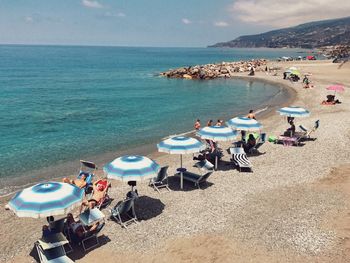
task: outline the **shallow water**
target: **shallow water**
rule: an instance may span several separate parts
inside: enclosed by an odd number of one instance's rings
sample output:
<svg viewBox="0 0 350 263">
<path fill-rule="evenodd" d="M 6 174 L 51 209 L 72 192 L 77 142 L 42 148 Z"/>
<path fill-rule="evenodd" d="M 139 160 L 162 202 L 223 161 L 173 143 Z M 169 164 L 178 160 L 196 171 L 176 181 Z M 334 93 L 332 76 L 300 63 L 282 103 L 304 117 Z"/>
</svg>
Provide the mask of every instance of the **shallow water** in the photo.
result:
<svg viewBox="0 0 350 263">
<path fill-rule="evenodd" d="M 0 46 L 0 129 L 1 133 L 0 146 L 0 177 L 13 178 L 21 176 L 34 178 L 40 168 L 50 174 L 50 166 L 62 165 L 71 160 L 99 155 L 112 151 L 121 151 L 149 143 L 154 143 L 164 136 L 191 130 L 195 119 L 199 117 L 204 125 L 208 119 L 228 118 L 247 111 L 251 108 L 263 107 L 268 101 L 281 93 L 281 89 L 269 84 L 239 80 L 219 79 L 206 81 L 173 79 L 168 79 L 156 76 L 157 73 L 176 67 L 207 63 L 255 58 L 276 58 L 283 55 L 301 55 L 298 50 L 240 49 L 222 50 L 218 49 L 170 48 L 81 47 L 50 46 Z M 54 176 L 62 176 L 55 170 Z"/>
</svg>

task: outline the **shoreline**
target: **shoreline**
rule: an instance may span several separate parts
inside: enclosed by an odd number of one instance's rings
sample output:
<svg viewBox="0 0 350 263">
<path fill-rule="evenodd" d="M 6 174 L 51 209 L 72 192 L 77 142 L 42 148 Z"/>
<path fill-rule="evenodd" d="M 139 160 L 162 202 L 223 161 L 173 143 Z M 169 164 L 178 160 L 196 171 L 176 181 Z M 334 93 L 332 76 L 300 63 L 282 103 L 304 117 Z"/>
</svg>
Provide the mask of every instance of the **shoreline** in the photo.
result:
<svg viewBox="0 0 350 263">
<path fill-rule="evenodd" d="M 6 186 L 8 188 L 0 187 L 0 198 L 9 196 L 22 189 L 38 183 L 50 180 L 59 181 L 64 177 L 72 177 L 75 175 L 71 172 L 75 169 L 77 174 L 79 170 L 79 159 L 67 161 L 57 165 L 54 165 L 29 172 L 33 174 L 40 174 L 35 177 L 28 178 L 24 176 L 20 176 L 12 178 L 3 177 L 0 185 Z M 236 74 L 231 79 L 238 79 L 248 82 L 258 82 L 271 85 L 279 88 L 279 92 L 273 97 L 266 101 L 262 104 L 258 105 L 255 111 L 263 110 L 260 113 L 256 114 L 262 121 L 270 116 L 279 108 L 293 102 L 296 97 L 296 93 L 287 85 L 283 83 L 277 83 L 273 81 L 249 76 L 246 76 L 246 72 L 241 74 Z M 119 156 L 130 154 L 146 155 L 147 156 L 153 158 L 164 155 L 163 153 L 158 153 L 156 147 L 157 139 L 155 142 L 134 146 L 127 150 L 109 151 L 93 156 L 86 158 L 80 158 L 83 159 L 88 159 L 95 162 L 101 170 L 103 165 Z M 229 117 L 230 113 L 223 117 L 231 118 L 247 114 L 242 112 L 234 116 Z M 180 134 L 187 134 L 193 136 L 194 130 L 181 132 Z M 50 172 L 55 174 L 60 173 L 60 175 L 55 176 L 51 176 Z M 176 135 L 169 132 L 169 136 Z M 197 80 L 188 80 L 192 82 Z"/>
<path fill-rule="evenodd" d="M 159 263 L 171 261 L 176 263 L 189 262 L 245 262 L 248 257 L 253 262 L 265 263 L 270 262 L 347 262 L 350 255 L 350 230 L 346 227 L 350 222 L 350 200 L 348 196 L 350 185 L 348 173 L 349 169 L 334 169 L 346 165 L 350 168 L 349 149 L 345 146 L 350 143 L 350 121 L 347 117 L 350 112 L 349 102 L 350 96 L 348 91 L 338 96 L 344 103 L 333 106 L 324 106 L 319 104 L 327 93 L 326 88 L 334 79 L 350 87 L 349 64 L 339 70 L 328 61 L 323 62 L 297 63 L 283 63 L 284 67 L 295 64 L 303 71 L 313 73 L 314 89 L 303 89 L 300 83 L 296 85 L 282 80 L 281 75 L 276 77 L 260 74 L 257 78 L 275 79 L 277 83 L 285 83 L 291 90 L 295 90 L 294 104 L 308 108 L 311 112 L 311 117 L 297 118 L 297 123 L 311 128 L 316 119 L 320 119 L 320 128 L 311 136 L 317 140 L 306 141 L 301 147 L 285 147 L 279 144 L 266 143 L 261 148 L 262 155 L 249 157 L 254 167 L 254 173 L 241 173 L 222 163 L 220 168 L 208 179 L 209 183 L 200 190 L 187 183 L 183 191 L 178 190 L 178 182 L 172 176 L 179 164 L 179 157 L 175 155 L 159 155 L 156 159 L 160 165 L 169 165 L 169 181 L 172 191 L 159 194 L 145 184 L 138 184 L 138 190 L 141 195 L 136 204 L 136 211 L 140 222 L 129 226 L 128 230 L 123 229 L 113 221 L 108 221 L 100 235 L 101 246 L 86 253 L 75 252 L 67 255 L 78 262 L 93 262 L 98 258 L 103 258 L 105 262 L 121 261 L 122 262 Z M 29 257 L 33 244 L 40 236 L 41 225 L 46 223 L 46 219 L 18 218 L 8 210 L 0 214 L 0 230 L 7 238 L 0 243 L 0 261 L 9 262 L 30 262 L 34 259 Z M 277 134 L 286 128 L 287 124 L 283 117 L 271 112 L 271 116 L 258 118 L 263 120 L 264 130 L 270 134 Z M 129 187 L 113 180 L 109 195 L 114 198 L 113 205 L 125 197 Z M 185 168 L 198 172 L 193 166 L 192 156 L 186 155 L 183 160 Z M 230 157 L 226 153 L 222 162 L 228 162 Z M 223 150 L 231 143 L 222 143 Z M 108 209 L 103 209 L 103 213 L 108 216 Z M 2 207 L 6 200 L 2 198 L 0 202 Z M 335 155 L 333 149 L 340 149 Z"/>
</svg>

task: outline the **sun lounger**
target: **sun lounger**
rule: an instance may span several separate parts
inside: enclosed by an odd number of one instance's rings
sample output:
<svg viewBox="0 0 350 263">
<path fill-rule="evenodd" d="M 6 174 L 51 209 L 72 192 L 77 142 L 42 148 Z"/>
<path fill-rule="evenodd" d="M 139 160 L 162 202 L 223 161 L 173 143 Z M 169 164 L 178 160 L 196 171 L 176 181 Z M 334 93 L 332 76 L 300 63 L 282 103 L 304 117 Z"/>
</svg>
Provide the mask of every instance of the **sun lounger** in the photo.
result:
<svg viewBox="0 0 350 263">
<path fill-rule="evenodd" d="M 169 167 L 170 166 L 166 166 L 161 168 L 157 176 L 157 177 L 151 179 L 149 183 L 149 186 L 152 186 L 159 194 L 161 188 L 165 188 L 169 191 L 171 191 L 169 187 L 168 186 L 168 176 L 167 171 Z"/>
<path fill-rule="evenodd" d="M 79 173 L 77 177 L 79 180 L 84 174 L 86 178 L 85 177 L 86 186 L 84 187 L 86 194 L 88 194 L 92 192 L 92 182 L 95 175 L 96 171 L 98 168 L 96 164 L 92 162 L 83 160 L 80 160 L 80 169 Z"/>
<path fill-rule="evenodd" d="M 137 219 L 134 206 L 134 198 L 128 198 L 118 204 L 112 209 L 110 211 L 111 213 L 111 217 L 116 220 L 116 222 L 122 226 L 122 227 L 127 228 L 128 225 L 134 222 L 137 223 Z"/>
<path fill-rule="evenodd" d="M 256 144 L 256 145 L 249 149 L 249 153 L 251 154 L 260 152 L 258 150 L 266 141 L 266 133 L 262 133 L 259 138 L 259 140 Z"/>
<path fill-rule="evenodd" d="M 52 234 L 65 234 L 66 221 L 66 217 L 63 218 L 49 223 L 50 236 Z M 64 244 L 66 253 L 69 253 L 73 251 L 73 249 L 69 242 L 68 244 Z"/>
<path fill-rule="evenodd" d="M 299 125 L 299 127 L 302 131 L 302 136 L 305 138 L 310 138 L 310 135 L 311 133 L 316 131 L 319 127 L 319 123 L 320 121 L 318 120 L 316 121 L 315 122 L 314 127 L 311 129 L 310 130 L 303 126 L 304 125 Z"/>
<path fill-rule="evenodd" d="M 183 179 L 187 181 L 193 182 L 195 186 L 197 186 L 200 190 L 200 184 L 206 182 L 208 178 L 213 172 L 214 171 L 207 172 L 207 173 L 203 175 L 199 175 L 191 172 L 185 171 L 181 174 L 183 174 Z M 174 175 L 178 177 L 182 176 L 178 173 Z"/>
<path fill-rule="evenodd" d="M 35 245 L 39 258 L 40 262 L 45 263 L 64 263 L 73 262 L 70 258 L 66 256 L 66 252 L 64 248 L 64 245 L 68 243 L 68 241 L 64 236 L 63 234 L 53 234 L 51 235 L 46 237 L 39 240 L 35 243 Z"/>
<path fill-rule="evenodd" d="M 98 246 L 99 244 L 98 235 L 101 231 L 105 225 L 105 222 L 101 223 L 100 223 L 95 230 L 86 232 L 82 241 L 82 244 L 84 251 L 87 251 Z M 88 244 L 92 239 L 93 241 L 93 243 L 89 245 Z"/>
<path fill-rule="evenodd" d="M 97 237 L 100 231 L 101 231 L 105 224 L 104 220 L 105 216 L 98 208 L 92 208 L 94 209 L 89 209 L 84 211 L 79 217 L 80 221 L 82 224 L 85 230 L 84 236 L 82 237 L 80 241 L 83 247 L 84 251 L 90 250 L 91 249 L 99 245 L 98 237 Z M 90 227 L 98 223 L 98 225 L 96 229 L 91 231 Z M 95 241 L 90 245 L 88 244 L 91 240 Z"/>
<path fill-rule="evenodd" d="M 96 205 L 97 208 L 101 209 L 106 207 L 111 203 L 111 199 L 108 194 L 108 190 L 110 185 L 109 186 L 109 182 L 105 179 L 98 180 L 95 184 L 97 184 L 95 185 L 102 184 L 104 186 L 104 190 L 107 186 L 107 191 L 105 193 L 104 197 L 100 200 L 99 201 Z"/>
<path fill-rule="evenodd" d="M 214 171 L 214 165 L 210 162 L 207 160 L 202 160 L 198 162 L 193 165 L 198 168 L 201 171 L 205 172 Z"/>
<path fill-rule="evenodd" d="M 230 154 L 232 154 L 232 158 L 231 161 L 238 167 L 240 172 L 242 171 L 242 168 L 245 168 L 251 171 L 252 171 L 252 165 L 247 156 L 243 148 L 239 147 L 233 147 L 229 149 Z"/>
</svg>

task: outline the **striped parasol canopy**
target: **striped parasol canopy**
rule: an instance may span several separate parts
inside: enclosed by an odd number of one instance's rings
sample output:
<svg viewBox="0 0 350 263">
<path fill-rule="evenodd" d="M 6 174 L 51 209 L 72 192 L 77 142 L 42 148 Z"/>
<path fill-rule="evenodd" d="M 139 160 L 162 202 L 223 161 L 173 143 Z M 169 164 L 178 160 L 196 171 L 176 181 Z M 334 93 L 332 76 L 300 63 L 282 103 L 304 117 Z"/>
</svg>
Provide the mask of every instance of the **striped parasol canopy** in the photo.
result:
<svg viewBox="0 0 350 263">
<path fill-rule="evenodd" d="M 197 136 L 198 136 L 203 139 L 212 140 L 217 142 L 220 141 L 231 141 L 237 138 L 238 132 L 231 129 L 231 128 L 224 126 L 208 126 L 210 127 L 205 127 L 201 129 L 197 132 Z"/>
<path fill-rule="evenodd" d="M 103 170 L 109 179 L 114 179 L 119 180 L 124 182 L 133 181 L 142 181 L 157 176 L 160 169 L 160 166 L 155 162 L 147 157 L 135 155 L 127 155 L 118 158 L 108 164 L 104 166 Z"/>
<path fill-rule="evenodd" d="M 230 119 L 227 123 L 228 126 L 232 128 L 237 130 L 252 131 L 256 131 L 261 130 L 262 126 L 259 122 L 254 119 L 253 119 L 246 117 L 235 117 L 237 118 Z"/>
<path fill-rule="evenodd" d="M 301 107 L 294 106 L 290 106 L 288 107 L 284 107 L 276 111 L 280 113 L 280 115 L 291 117 L 308 117 L 310 114 L 311 113 L 307 110 Z"/>
<path fill-rule="evenodd" d="M 25 189 L 19 192 L 12 198 L 8 204 L 8 206 L 17 216 L 22 217 L 41 218 L 58 215 L 63 215 L 68 213 L 81 204 L 82 199 L 85 191 L 76 186 L 71 184 L 55 182 L 47 182 L 45 183 L 40 183 Z"/>
<path fill-rule="evenodd" d="M 198 140 L 194 138 L 182 136 L 177 136 L 175 137 L 169 138 L 165 140 L 160 142 L 157 146 L 159 152 L 163 152 L 171 154 L 181 154 L 196 153 L 201 151 L 205 149 L 206 147 L 203 143 Z"/>
</svg>

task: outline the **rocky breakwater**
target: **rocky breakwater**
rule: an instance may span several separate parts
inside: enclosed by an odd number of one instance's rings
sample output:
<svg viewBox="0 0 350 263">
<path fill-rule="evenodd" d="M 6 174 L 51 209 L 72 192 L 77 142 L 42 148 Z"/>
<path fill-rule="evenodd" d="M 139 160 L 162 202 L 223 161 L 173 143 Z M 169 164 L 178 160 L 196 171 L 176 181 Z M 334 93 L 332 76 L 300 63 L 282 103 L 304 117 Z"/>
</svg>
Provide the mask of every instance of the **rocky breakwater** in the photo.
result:
<svg viewBox="0 0 350 263">
<path fill-rule="evenodd" d="M 204 79 L 227 78 L 234 77 L 234 73 L 241 72 L 261 71 L 265 70 L 267 60 L 263 59 L 259 59 L 257 60 L 244 61 L 230 62 L 224 62 L 212 64 L 198 65 L 173 69 L 160 73 L 160 75 L 170 78 L 198 79 Z"/>
</svg>

